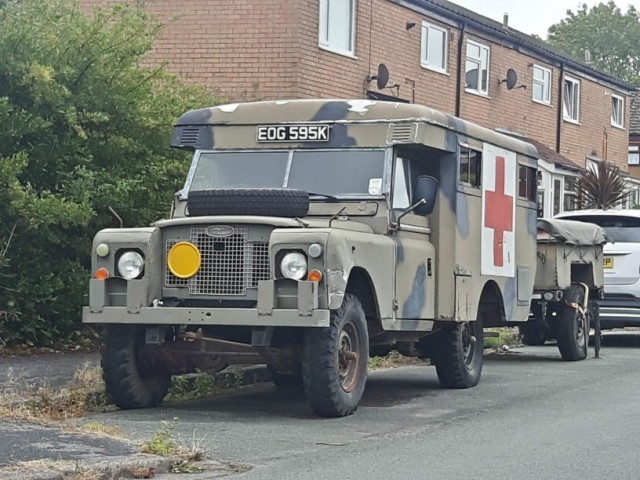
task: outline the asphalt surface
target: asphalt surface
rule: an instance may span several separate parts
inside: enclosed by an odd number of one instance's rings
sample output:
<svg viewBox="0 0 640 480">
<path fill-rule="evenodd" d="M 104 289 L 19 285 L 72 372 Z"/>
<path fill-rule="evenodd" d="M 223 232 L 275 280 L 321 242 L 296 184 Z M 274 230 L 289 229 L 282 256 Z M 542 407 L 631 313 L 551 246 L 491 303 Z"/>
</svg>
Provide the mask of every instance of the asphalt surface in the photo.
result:
<svg viewBox="0 0 640 480">
<path fill-rule="evenodd" d="M 148 440 L 164 419 L 174 424 L 174 437 L 184 444 L 204 448 L 211 458 L 248 471 L 237 476 L 244 479 L 443 479 L 639 479 L 640 416 L 638 412 L 640 393 L 640 333 L 606 336 L 600 359 L 589 358 L 580 362 L 562 362 L 555 346 L 527 347 L 505 355 L 494 354 L 486 356 L 481 384 L 469 390 L 444 390 L 439 387 L 433 366 L 415 366 L 372 372 L 361 407 L 353 416 L 341 419 L 321 419 L 314 416 L 297 390 L 282 390 L 269 385 L 252 386 L 217 398 L 165 405 L 155 409 L 94 414 L 83 420 L 121 427 L 129 442 L 101 443 L 102 439 L 87 440 L 74 434 L 11 422 L 0 427 L 0 466 L 28 458 L 73 458 L 81 460 L 130 452 L 131 444 Z M 227 472 L 204 474 L 197 478 L 216 478 Z M 25 376 L 32 370 L 23 362 Z"/>
<path fill-rule="evenodd" d="M 97 415 L 91 420 L 119 426 L 133 439 L 148 438 L 160 420 L 174 420 L 176 435 L 184 441 L 202 446 L 214 459 L 250 466 L 251 470 L 240 477 L 248 479 L 382 479 L 399 478 L 442 479 L 446 478 L 465 479 L 525 478 L 530 479 L 639 479 L 640 416 L 638 412 L 640 393 L 640 334 L 620 336 L 607 336 L 600 359 L 589 358 L 580 362 L 562 362 L 555 346 L 527 347 L 510 354 L 487 356 L 480 386 L 466 390 L 444 390 L 439 388 L 434 367 L 420 366 L 373 372 L 363 402 L 354 416 L 342 419 L 320 419 L 311 414 L 301 395 L 294 390 L 281 390 L 269 385 L 248 388 L 222 397 L 182 403 L 144 411 L 121 411 Z"/>
</svg>

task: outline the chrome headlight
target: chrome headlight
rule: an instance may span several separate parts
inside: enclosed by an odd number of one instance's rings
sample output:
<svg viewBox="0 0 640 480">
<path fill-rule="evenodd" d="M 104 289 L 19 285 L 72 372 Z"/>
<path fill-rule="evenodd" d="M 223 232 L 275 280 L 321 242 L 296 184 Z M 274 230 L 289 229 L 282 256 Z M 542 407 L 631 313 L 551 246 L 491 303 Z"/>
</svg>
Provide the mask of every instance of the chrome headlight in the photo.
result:
<svg viewBox="0 0 640 480">
<path fill-rule="evenodd" d="M 280 269 L 284 277 L 296 280 L 300 280 L 306 276 L 307 272 L 307 260 L 303 254 L 296 252 L 290 252 L 283 257 L 280 265 Z"/>
<path fill-rule="evenodd" d="M 142 274 L 144 267 L 144 259 L 141 254 L 135 251 L 127 251 L 120 256 L 117 264 L 119 275 L 128 280 L 137 278 Z"/>
</svg>

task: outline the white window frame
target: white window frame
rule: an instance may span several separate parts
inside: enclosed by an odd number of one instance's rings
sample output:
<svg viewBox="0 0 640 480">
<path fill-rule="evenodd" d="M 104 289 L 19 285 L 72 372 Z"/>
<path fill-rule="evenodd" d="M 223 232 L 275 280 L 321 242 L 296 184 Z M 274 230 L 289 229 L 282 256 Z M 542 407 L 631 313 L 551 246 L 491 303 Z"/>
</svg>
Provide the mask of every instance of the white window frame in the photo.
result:
<svg viewBox="0 0 640 480">
<path fill-rule="evenodd" d="M 632 166 L 640 165 L 640 146 L 636 145 L 630 145 L 628 148 L 628 165 L 634 165 Z"/>
<path fill-rule="evenodd" d="M 422 22 L 421 45 L 421 67 L 441 73 L 447 73 L 448 63 L 448 52 L 449 46 L 448 42 L 449 38 L 449 33 L 447 29 L 425 21 Z M 435 60 L 431 61 L 428 56 L 429 51 L 427 47 L 430 29 L 442 34 L 443 42 L 442 61 L 438 64 Z"/>
<path fill-rule="evenodd" d="M 357 0 L 319 0 L 319 18 L 318 22 L 319 30 L 319 46 L 324 49 L 346 56 L 355 57 L 355 48 L 356 4 Z M 338 46 L 332 45 L 331 36 L 331 4 L 336 4 L 339 2 L 349 2 L 350 8 L 349 39 L 349 45 L 347 49 L 342 48 Z"/>
<path fill-rule="evenodd" d="M 575 78 L 569 76 L 565 76 L 563 80 L 563 93 L 562 97 L 563 119 L 568 122 L 577 123 L 579 122 L 580 112 L 580 103 L 581 85 L 579 80 Z M 565 86 L 567 82 L 572 84 L 573 96 L 574 94 L 575 108 L 572 102 L 572 111 L 570 112 L 567 111 L 565 102 L 566 100 L 566 95 Z M 574 110 L 575 112 L 575 118 L 574 115 Z"/>
<path fill-rule="evenodd" d="M 612 93 L 611 114 L 611 125 L 620 128 L 624 128 L 624 122 L 625 114 L 624 110 L 625 104 L 624 97 L 614 93 Z M 619 103 L 619 107 L 618 118 L 615 117 L 616 110 L 615 107 L 615 103 Z"/>
<path fill-rule="evenodd" d="M 535 88 L 532 87 L 532 100 L 537 103 L 539 103 L 550 106 L 551 102 L 552 69 L 547 68 L 539 65 L 533 64 L 532 81 L 532 86 L 539 85 L 542 87 L 542 94 L 543 98 L 539 99 L 535 98 Z M 543 77 L 544 79 L 544 74 L 548 75 L 548 81 L 546 82 L 543 80 L 536 79 L 535 72 L 536 74 L 536 70 L 543 72 Z"/>
<path fill-rule="evenodd" d="M 485 96 L 488 96 L 490 81 L 490 76 L 491 50 L 489 46 L 467 38 L 467 46 L 465 54 L 465 78 L 467 71 L 466 66 L 468 62 L 476 63 L 478 67 L 478 81 L 477 88 L 472 88 L 465 86 L 465 91 Z M 482 68 L 482 50 L 486 50 L 487 54 L 486 68 L 487 74 L 486 88 L 482 89 L 482 80 L 481 76 Z M 469 57 L 469 45 L 473 45 L 479 47 L 481 52 L 479 57 Z"/>
</svg>

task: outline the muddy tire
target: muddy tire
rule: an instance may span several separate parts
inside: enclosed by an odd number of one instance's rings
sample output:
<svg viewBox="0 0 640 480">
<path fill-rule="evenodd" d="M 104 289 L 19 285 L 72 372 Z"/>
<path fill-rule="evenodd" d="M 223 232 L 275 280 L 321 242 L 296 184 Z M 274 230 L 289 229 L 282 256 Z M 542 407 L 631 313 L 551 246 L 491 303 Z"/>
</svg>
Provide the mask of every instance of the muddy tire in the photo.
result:
<svg viewBox="0 0 640 480">
<path fill-rule="evenodd" d="M 482 320 L 479 314 L 478 319 L 473 322 L 446 324 L 441 331 L 436 334 L 432 363 L 434 363 L 440 384 L 443 388 L 464 389 L 476 386 L 480 380 L 483 363 L 484 348 Z"/>
<path fill-rule="evenodd" d="M 341 417 L 351 415 L 356 411 L 363 394 L 367 378 L 368 355 L 369 351 L 367 325 L 364 311 L 358 298 L 351 294 L 346 294 L 341 307 L 331 312 L 330 326 L 325 328 L 310 328 L 305 334 L 302 355 L 302 373 L 305 395 L 310 406 L 319 415 L 325 417 Z"/>
<path fill-rule="evenodd" d="M 556 321 L 556 336 L 558 348 L 563 360 L 568 361 L 576 361 L 585 359 L 587 355 L 589 331 L 588 318 L 578 309 L 571 306 L 571 304 L 577 304 L 582 305 L 584 301 L 584 289 L 579 285 L 572 285 L 565 295 L 564 300 L 558 307 Z"/>
<path fill-rule="evenodd" d="M 154 407 L 159 405 L 167 394 L 170 385 L 171 375 L 168 369 L 160 364 L 146 364 L 141 361 L 139 354 L 140 347 L 144 344 L 144 328 L 136 325 L 110 325 L 105 328 L 103 339 L 101 364 L 108 398 L 117 406 L 122 409 L 133 409 Z"/>
<path fill-rule="evenodd" d="M 248 215 L 282 217 L 303 217 L 308 213 L 309 205 L 309 196 L 307 192 L 293 189 L 275 188 L 221 188 L 217 189 L 190 191 L 187 202 L 188 216 L 223 215 Z"/>
</svg>

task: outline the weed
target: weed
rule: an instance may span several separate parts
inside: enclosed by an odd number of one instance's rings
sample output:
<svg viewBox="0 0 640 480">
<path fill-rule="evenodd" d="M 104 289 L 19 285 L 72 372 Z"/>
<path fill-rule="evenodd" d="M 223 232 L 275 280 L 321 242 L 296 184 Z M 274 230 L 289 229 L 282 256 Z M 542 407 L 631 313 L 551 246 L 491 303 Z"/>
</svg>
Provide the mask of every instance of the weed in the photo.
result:
<svg viewBox="0 0 640 480">
<path fill-rule="evenodd" d="M 12 392 L 0 394 L 0 416 L 39 422 L 43 423 L 74 418 L 82 417 L 89 411 L 105 405 L 106 398 L 100 368 L 96 366 L 83 365 L 77 369 L 72 380 L 66 386 L 56 389 L 46 387 L 34 389 L 26 385 L 19 391 L 15 387 Z"/>
<path fill-rule="evenodd" d="M 152 439 L 142 444 L 140 451 L 146 453 L 168 457 L 174 457 L 175 459 L 170 469 L 174 473 L 197 473 L 203 470 L 193 462 L 204 460 L 205 456 L 205 452 L 201 445 L 205 437 L 198 440 L 195 437 L 195 431 L 192 439 L 189 444 L 185 444 L 179 436 L 177 441 L 173 435 L 176 418 L 172 421 L 165 421 L 161 422 L 161 427 L 154 432 Z"/>
<path fill-rule="evenodd" d="M 87 431 L 98 434 L 106 435 L 116 437 L 123 437 L 123 432 L 121 428 L 117 426 L 110 426 L 97 422 L 90 422 L 88 423 L 82 424 L 80 428 Z"/>
<path fill-rule="evenodd" d="M 410 365 L 426 364 L 424 360 L 416 357 L 411 357 L 405 356 L 394 350 L 385 356 L 383 357 L 369 357 L 369 370 L 391 368 Z"/>
<path fill-rule="evenodd" d="M 487 329 L 488 335 L 485 335 L 484 342 L 484 348 L 499 348 L 505 345 L 510 346 L 517 346 L 519 343 L 519 336 L 517 328 L 491 328 Z"/>
</svg>

